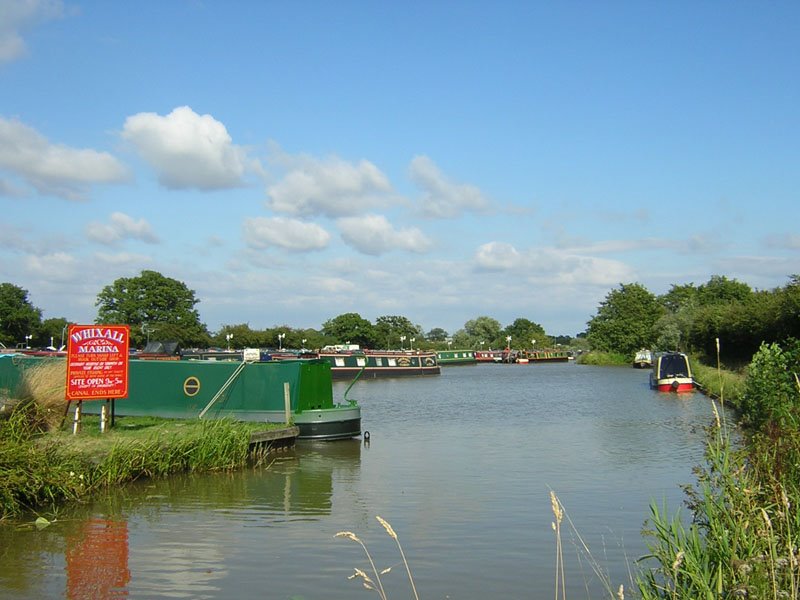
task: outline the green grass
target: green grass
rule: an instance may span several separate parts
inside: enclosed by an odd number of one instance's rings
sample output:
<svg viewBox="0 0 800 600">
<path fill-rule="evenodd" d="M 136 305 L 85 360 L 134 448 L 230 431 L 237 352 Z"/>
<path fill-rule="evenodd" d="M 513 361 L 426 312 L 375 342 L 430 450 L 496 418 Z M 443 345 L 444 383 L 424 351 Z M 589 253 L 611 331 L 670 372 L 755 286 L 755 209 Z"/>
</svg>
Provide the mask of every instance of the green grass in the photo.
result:
<svg viewBox="0 0 800 600">
<path fill-rule="evenodd" d="M 581 354 L 577 359 L 579 364 L 599 366 L 628 366 L 632 365 L 632 357 L 623 354 L 595 351 Z"/>
<path fill-rule="evenodd" d="M 126 417 L 116 419 L 115 426 L 104 433 L 100 432 L 98 417 L 83 416 L 81 433 L 72 435 L 72 422 L 67 421 L 62 428 L 42 433 L 30 425 L 39 421 L 25 413 L 36 408 L 34 404 L 0 422 L 0 520 L 19 517 L 25 512 L 42 510 L 54 512 L 64 502 L 80 500 L 110 486 L 117 486 L 145 477 L 157 477 L 186 472 L 232 470 L 239 469 L 251 462 L 264 460 L 264 451 L 254 455 L 250 453 L 249 443 L 252 432 L 284 427 L 276 424 L 243 423 L 221 420 L 192 421 Z"/>
</svg>

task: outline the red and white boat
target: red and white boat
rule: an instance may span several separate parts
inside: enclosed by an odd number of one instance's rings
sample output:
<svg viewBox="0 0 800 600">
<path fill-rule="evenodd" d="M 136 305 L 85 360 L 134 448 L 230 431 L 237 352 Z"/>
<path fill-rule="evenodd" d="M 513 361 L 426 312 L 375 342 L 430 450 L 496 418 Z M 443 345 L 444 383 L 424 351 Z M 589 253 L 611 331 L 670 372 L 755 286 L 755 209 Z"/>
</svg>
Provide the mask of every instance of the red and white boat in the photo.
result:
<svg viewBox="0 0 800 600">
<path fill-rule="evenodd" d="M 694 390 L 694 383 L 688 358 L 685 354 L 678 352 L 658 353 L 654 358 L 652 370 L 650 374 L 650 386 L 654 389 L 667 392 L 686 392 Z"/>
</svg>

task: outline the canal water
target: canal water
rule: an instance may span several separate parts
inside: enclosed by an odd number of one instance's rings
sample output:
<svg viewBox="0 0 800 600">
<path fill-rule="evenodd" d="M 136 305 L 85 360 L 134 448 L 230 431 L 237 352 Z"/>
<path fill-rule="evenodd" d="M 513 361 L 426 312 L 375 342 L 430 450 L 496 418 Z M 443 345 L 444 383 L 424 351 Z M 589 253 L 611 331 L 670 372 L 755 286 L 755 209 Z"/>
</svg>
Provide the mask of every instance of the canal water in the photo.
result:
<svg viewBox="0 0 800 600">
<path fill-rule="evenodd" d="M 40 530 L 30 526 L 0 526 L 0 598 L 259 598 L 293 600 L 369 598 L 373 595 L 349 577 L 355 567 L 371 573 L 363 548 L 352 540 L 334 537 L 338 531 L 351 531 L 365 543 L 378 569 L 392 567 L 381 578 L 389 599 L 413 598 L 397 544 L 375 518 L 378 514 L 391 524 L 405 552 L 420 598 L 474 600 L 492 598 L 553 599 L 557 550 L 549 492 L 555 493 L 566 510 L 561 533 L 569 598 L 606 598 L 622 584 L 629 590 L 637 559 L 647 553 L 641 532 L 652 501 L 678 510 L 685 500 L 680 485 L 694 482 L 691 469 L 702 462 L 704 432 L 713 415 L 709 400 L 698 393 L 677 396 L 649 390 L 647 370 L 556 364 L 451 366 L 443 368 L 441 376 L 357 382 L 348 395 L 360 401 L 369 440 L 298 444 L 296 448 L 276 455 L 269 468 L 137 483 L 112 492 L 92 504 L 63 512 L 55 523 Z M 347 383 L 335 383 L 335 396 L 341 399 Z"/>
</svg>

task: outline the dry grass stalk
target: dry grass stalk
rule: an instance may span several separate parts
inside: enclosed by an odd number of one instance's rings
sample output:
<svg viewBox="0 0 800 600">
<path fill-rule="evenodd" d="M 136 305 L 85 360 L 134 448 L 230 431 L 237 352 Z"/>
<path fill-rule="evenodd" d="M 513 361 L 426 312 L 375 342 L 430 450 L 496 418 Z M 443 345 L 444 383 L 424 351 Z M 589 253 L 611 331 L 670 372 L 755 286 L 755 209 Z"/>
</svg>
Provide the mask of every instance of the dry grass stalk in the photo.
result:
<svg viewBox="0 0 800 600">
<path fill-rule="evenodd" d="M 45 429 L 50 430 L 57 428 L 63 418 L 66 406 L 65 393 L 66 361 L 55 360 L 51 361 L 45 361 L 25 371 L 23 378 L 23 392 L 27 400 L 32 401 L 36 409 L 38 424 Z"/>
</svg>

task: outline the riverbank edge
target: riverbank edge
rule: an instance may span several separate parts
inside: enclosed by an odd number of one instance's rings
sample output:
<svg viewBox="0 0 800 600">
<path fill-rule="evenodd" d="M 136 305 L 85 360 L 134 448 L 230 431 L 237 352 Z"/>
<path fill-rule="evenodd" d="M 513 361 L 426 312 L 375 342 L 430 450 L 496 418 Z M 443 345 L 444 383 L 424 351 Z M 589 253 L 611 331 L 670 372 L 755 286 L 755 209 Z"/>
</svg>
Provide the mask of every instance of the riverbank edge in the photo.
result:
<svg viewBox="0 0 800 600">
<path fill-rule="evenodd" d="M 70 503 L 86 501 L 103 490 L 145 478 L 165 477 L 183 473 L 239 470 L 247 466 L 257 467 L 265 463 L 271 454 L 293 446 L 299 432 L 297 426 L 276 424 L 235 422 L 228 420 L 188 421 L 152 418 L 140 419 L 130 417 L 118 418 L 116 427 L 100 434 L 98 417 L 84 416 L 80 434 L 72 435 L 71 424 L 43 433 L 35 428 L 37 407 L 31 406 L 17 411 L 0 423 L 0 523 L 22 518 L 26 515 L 56 514 Z"/>
</svg>

